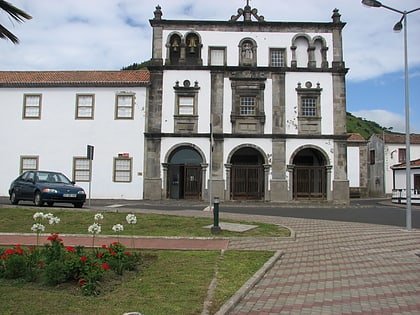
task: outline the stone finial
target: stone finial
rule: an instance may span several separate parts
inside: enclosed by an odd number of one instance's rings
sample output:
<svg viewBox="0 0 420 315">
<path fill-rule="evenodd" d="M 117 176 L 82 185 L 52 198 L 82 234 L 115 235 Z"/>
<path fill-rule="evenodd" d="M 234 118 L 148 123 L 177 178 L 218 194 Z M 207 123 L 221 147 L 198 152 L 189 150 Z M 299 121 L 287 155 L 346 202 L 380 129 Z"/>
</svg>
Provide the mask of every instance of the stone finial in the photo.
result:
<svg viewBox="0 0 420 315">
<path fill-rule="evenodd" d="M 161 20 L 163 13 L 162 13 L 160 5 L 158 5 L 157 4 L 156 9 L 154 12 L 154 19 L 157 20 Z"/>
<path fill-rule="evenodd" d="M 333 18 L 333 23 L 341 23 L 341 18 L 340 20 L 341 14 L 340 16 L 339 11 L 336 7 L 333 11 L 332 20 Z"/>
<path fill-rule="evenodd" d="M 236 15 L 232 15 L 230 21 L 233 22 L 237 21 L 242 15 L 243 17 L 245 22 L 251 22 L 252 20 L 252 16 L 259 22 L 264 22 L 264 16 L 258 15 L 258 10 L 254 8 L 253 10 L 249 4 L 249 0 L 247 0 L 247 2 L 244 8 L 239 8 Z"/>
</svg>

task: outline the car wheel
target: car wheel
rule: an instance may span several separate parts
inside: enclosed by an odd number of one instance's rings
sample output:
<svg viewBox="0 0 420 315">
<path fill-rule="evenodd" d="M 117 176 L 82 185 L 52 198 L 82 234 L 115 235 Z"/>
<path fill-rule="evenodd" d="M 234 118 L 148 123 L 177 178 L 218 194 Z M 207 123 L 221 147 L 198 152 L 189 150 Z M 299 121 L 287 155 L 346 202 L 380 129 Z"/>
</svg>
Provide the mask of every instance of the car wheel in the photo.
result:
<svg viewBox="0 0 420 315">
<path fill-rule="evenodd" d="M 52 202 L 47 202 L 47 205 L 51 207 L 55 204 Z"/>
<path fill-rule="evenodd" d="M 13 191 L 10 197 L 11 204 L 16 205 L 17 205 L 19 201 L 16 196 L 16 193 Z"/>
<path fill-rule="evenodd" d="M 82 208 L 83 207 L 83 203 L 74 203 L 74 207 L 77 208 Z"/>
<path fill-rule="evenodd" d="M 40 207 L 43 206 L 44 203 L 41 198 L 41 194 L 39 191 L 35 193 L 34 200 L 35 205 Z"/>
</svg>

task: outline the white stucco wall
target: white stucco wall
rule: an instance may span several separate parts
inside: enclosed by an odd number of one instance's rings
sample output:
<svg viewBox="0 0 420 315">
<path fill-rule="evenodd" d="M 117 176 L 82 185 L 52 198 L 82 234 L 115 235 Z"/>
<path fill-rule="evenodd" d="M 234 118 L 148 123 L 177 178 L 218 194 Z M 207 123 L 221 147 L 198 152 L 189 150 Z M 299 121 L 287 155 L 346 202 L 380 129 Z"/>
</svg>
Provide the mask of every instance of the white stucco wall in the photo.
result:
<svg viewBox="0 0 420 315">
<path fill-rule="evenodd" d="M 201 53 L 203 65 L 208 65 L 208 47 L 226 47 L 227 61 L 227 66 L 237 66 L 239 57 L 238 47 L 241 40 L 248 37 L 254 39 L 256 42 L 258 47 L 257 54 L 257 62 L 258 66 L 269 66 L 269 48 L 286 48 L 286 55 L 287 65 L 290 66 L 292 58 L 291 51 L 292 40 L 296 33 L 244 32 L 223 32 L 223 36 L 220 36 L 220 31 L 216 30 L 214 31 L 199 31 L 203 46 Z M 332 49 L 332 35 L 329 33 L 305 33 L 310 37 L 321 36 L 325 39 L 327 46 L 331 48 L 327 50 L 327 60 L 332 60 L 333 49 Z M 162 46 L 163 58 L 166 58 L 166 47 L 165 47 L 167 39 L 173 32 L 172 30 L 163 30 L 163 41 Z M 180 29 L 176 32 L 184 37 L 193 30 L 188 29 Z"/>
<path fill-rule="evenodd" d="M 352 187 L 360 187 L 360 151 L 359 147 L 347 147 L 347 166 L 348 174 L 349 186 Z"/>
<path fill-rule="evenodd" d="M 144 113 L 146 98 L 146 88 L 141 87 L 113 88 L 13 88 L 1 90 L 2 100 L 0 107 L 0 134 L 5 145 L 0 164 L 0 195 L 4 196 L 8 195 L 8 189 L 11 181 L 20 174 L 20 156 L 39 156 L 39 169 L 60 171 L 64 173 L 71 179 L 73 170 L 73 157 L 85 157 L 87 144 L 93 145 L 95 149 L 92 170 L 92 182 L 91 186 L 92 198 L 115 198 L 140 199 L 143 195 L 143 151 Z M 128 153 L 133 160 L 132 183 L 113 183 L 113 158 L 117 157 L 119 153 Z M 115 95 L 120 92 L 128 92 L 136 94 L 134 113 L 134 119 L 126 120 L 115 120 Z M 75 120 L 76 97 L 77 93 L 95 94 L 94 120 Z M 31 93 L 42 94 L 41 119 L 32 120 L 28 119 L 22 119 L 23 97 L 24 93 Z M 77 184 L 88 190 L 88 182 L 79 182 Z"/>
</svg>

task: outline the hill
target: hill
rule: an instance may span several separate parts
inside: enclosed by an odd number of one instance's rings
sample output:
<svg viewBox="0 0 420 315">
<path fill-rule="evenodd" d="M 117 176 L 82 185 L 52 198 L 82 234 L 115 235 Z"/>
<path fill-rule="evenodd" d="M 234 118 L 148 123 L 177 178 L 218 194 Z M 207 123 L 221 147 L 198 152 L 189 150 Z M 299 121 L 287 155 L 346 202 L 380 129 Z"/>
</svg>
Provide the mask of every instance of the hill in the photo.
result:
<svg viewBox="0 0 420 315">
<path fill-rule="evenodd" d="M 357 117 L 348 112 L 347 113 L 347 132 L 350 133 L 358 133 L 364 137 L 365 139 L 369 139 L 372 134 L 392 133 L 392 132 L 376 123 L 377 122 L 367 120 L 363 118 Z"/>
</svg>

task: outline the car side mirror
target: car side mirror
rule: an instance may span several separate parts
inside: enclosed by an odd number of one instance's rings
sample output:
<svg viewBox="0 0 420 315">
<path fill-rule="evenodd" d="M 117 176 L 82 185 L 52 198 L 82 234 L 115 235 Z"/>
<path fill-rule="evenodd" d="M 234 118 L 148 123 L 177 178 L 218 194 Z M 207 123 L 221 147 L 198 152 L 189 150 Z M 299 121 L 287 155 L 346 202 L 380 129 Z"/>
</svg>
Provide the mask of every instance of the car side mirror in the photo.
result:
<svg viewBox="0 0 420 315">
<path fill-rule="evenodd" d="M 71 184 L 74 185 L 75 185 L 75 181 L 71 181 Z"/>
</svg>

